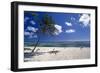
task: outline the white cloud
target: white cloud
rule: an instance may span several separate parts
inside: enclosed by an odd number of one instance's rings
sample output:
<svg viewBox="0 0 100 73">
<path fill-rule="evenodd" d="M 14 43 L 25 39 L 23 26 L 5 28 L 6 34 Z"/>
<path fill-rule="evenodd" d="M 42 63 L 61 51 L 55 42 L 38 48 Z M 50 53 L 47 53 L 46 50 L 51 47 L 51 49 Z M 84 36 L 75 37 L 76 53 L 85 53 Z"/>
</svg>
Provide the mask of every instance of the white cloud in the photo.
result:
<svg viewBox="0 0 100 73">
<path fill-rule="evenodd" d="M 74 33 L 76 31 L 73 29 L 68 29 L 70 30 L 66 30 L 66 33 Z"/>
<path fill-rule="evenodd" d="M 62 31 L 62 26 L 56 24 L 55 27 L 61 34 Z"/>
<path fill-rule="evenodd" d="M 26 35 L 30 35 L 30 32 L 26 32 L 25 30 L 24 35 L 28 36 Z"/>
<path fill-rule="evenodd" d="M 75 18 L 73 17 L 71 17 L 71 20 L 75 21 Z"/>
<path fill-rule="evenodd" d="M 25 30 L 24 35 L 29 36 L 33 35 L 35 33 L 26 31 Z"/>
<path fill-rule="evenodd" d="M 66 22 L 64 23 L 68 26 L 72 26 L 72 23 L 68 22 Z"/>
<path fill-rule="evenodd" d="M 30 35 L 29 38 L 37 38 L 37 35 Z"/>
<path fill-rule="evenodd" d="M 30 22 L 33 26 L 35 23 L 32 19 Z"/>
<path fill-rule="evenodd" d="M 90 21 L 90 16 L 87 14 L 82 14 L 80 17 L 79 22 L 81 22 L 85 28 L 87 26 L 91 23 L 89 23 Z"/>
<path fill-rule="evenodd" d="M 25 23 L 28 19 L 29 21 L 29 17 L 25 17 L 24 19 Z"/>
<path fill-rule="evenodd" d="M 55 30 L 54 35 L 59 35 L 60 34 L 57 30 L 56 32 Z"/>
<path fill-rule="evenodd" d="M 53 34 L 58 35 L 62 32 L 62 26 L 56 24 L 55 27 L 58 31 L 53 32 L 55 33 Z"/>
<path fill-rule="evenodd" d="M 29 26 L 28 25 L 27 30 L 35 32 L 37 32 L 38 28 L 33 27 Z"/>
<path fill-rule="evenodd" d="M 29 37 L 30 38 L 37 38 L 38 36 L 32 32 L 28 32 L 26 31 L 25 30 L 24 35 Z"/>
</svg>

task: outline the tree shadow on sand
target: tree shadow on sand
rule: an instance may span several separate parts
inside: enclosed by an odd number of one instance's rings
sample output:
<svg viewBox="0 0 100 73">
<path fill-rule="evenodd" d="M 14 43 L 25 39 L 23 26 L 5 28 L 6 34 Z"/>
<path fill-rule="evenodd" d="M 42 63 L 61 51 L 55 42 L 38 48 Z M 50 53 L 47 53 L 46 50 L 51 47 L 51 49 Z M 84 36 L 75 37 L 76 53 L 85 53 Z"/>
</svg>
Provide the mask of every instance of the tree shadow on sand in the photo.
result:
<svg viewBox="0 0 100 73">
<path fill-rule="evenodd" d="M 47 53 L 51 54 L 55 54 L 55 55 L 61 51 L 55 50 L 55 47 L 53 50 L 46 52 L 41 52 L 37 51 L 41 49 L 38 49 L 34 52 L 27 53 L 29 52 L 25 53 L 24 54 L 24 58 L 31 58 L 35 56 L 43 55 Z"/>
<path fill-rule="evenodd" d="M 24 53 L 24 58 L 32 58 L 33 56 L 37 56 L 45 54 L 47 52 L 36 52 L 32 53 Z"/>
</svg>

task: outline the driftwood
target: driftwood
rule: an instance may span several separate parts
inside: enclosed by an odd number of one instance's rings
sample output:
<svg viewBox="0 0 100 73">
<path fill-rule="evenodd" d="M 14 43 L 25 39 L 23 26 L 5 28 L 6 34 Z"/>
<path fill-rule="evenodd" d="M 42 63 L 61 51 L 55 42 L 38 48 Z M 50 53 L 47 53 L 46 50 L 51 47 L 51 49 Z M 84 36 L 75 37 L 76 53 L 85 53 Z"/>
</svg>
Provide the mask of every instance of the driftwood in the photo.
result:
<svg viewBox="0 0 100 73">
<path fill-rule="evenodd" d="M 53 50 L 48 52 L 48 53 L 52 54 L 56 54 L 60 51 L 54 49 Z"/>
</svg>

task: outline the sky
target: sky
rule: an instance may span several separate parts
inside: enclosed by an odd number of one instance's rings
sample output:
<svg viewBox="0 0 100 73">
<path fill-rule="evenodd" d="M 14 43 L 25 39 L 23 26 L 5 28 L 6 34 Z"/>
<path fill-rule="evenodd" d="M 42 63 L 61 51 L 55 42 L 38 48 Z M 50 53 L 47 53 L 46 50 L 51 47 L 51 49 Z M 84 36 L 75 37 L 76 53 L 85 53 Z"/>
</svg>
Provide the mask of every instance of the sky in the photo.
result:
<svg viewBox="0 0 100 73">
<path fill-rule="evenodd" d="M 51 41 L 49 42 L 66 41 L 89 41 L 90 39 L 90 28 L 91 24 L 90 21 L 91 23 L 90 18 L 90 14 L 82 13 L 66 13 L 50 12 L 38 12 L 34 11 L 36 12 L 30 11 L 24 11 L 24 41 L 27 42 L 33 42 L 39 39 L 37 38 L 40 38 L 40 41 L 43 42 L 47 42 Z M 39 34 L 37 34 L 37 31 L 39 31 L 39 26 L 38 28 L 39 23 L 38 22 L 32 14 L 34 14 L 34 13 L 38 15 L 38 18 L 41 22 L 42 17 L 46 14 L 52 17 L 52 18 L 55 22 L 54 26 L 58 31 L 57 33 L 55 30 L 54 35 L 54 36 Z"/>
</svg>

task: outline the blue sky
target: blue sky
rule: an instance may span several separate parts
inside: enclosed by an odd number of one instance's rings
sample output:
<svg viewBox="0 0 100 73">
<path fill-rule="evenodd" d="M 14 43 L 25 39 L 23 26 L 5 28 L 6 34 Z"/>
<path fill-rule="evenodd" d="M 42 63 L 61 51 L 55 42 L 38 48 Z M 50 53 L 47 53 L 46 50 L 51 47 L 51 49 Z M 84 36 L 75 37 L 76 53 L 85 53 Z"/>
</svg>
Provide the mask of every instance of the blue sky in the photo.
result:
<svg viewBox="0 0 100 73">
<path fill-rule="evenodd" d="M 24 11 L 24 41 L 27 42 L 33 41 L 33 42 L 37 40 L 40 36 L 40 41 L 44 42 L 51 41 L 89 41 L 90 39 L 90 25 L 91 27 L 90 18 L 90 14 L 80 13 L 60 13 L 56 12 L 58 13 L 54 12 L 36 12 Z M 55 28 L 59 30 L 57 33 L 55 30 L 54 35 L 55 36 L 46 35 L 39 34 L 41 35 L 39 35 L 35 32 L 39 31 L 38 24 L 38 23 L 34 16 L 32 16 L 32 13 L 36 13 L 38 16 L 39 20 L 41 20 L 44 14 L 47 14 L 52 17 L 55 22 L 54 27 L 55 25 Z"/>
</svg>

